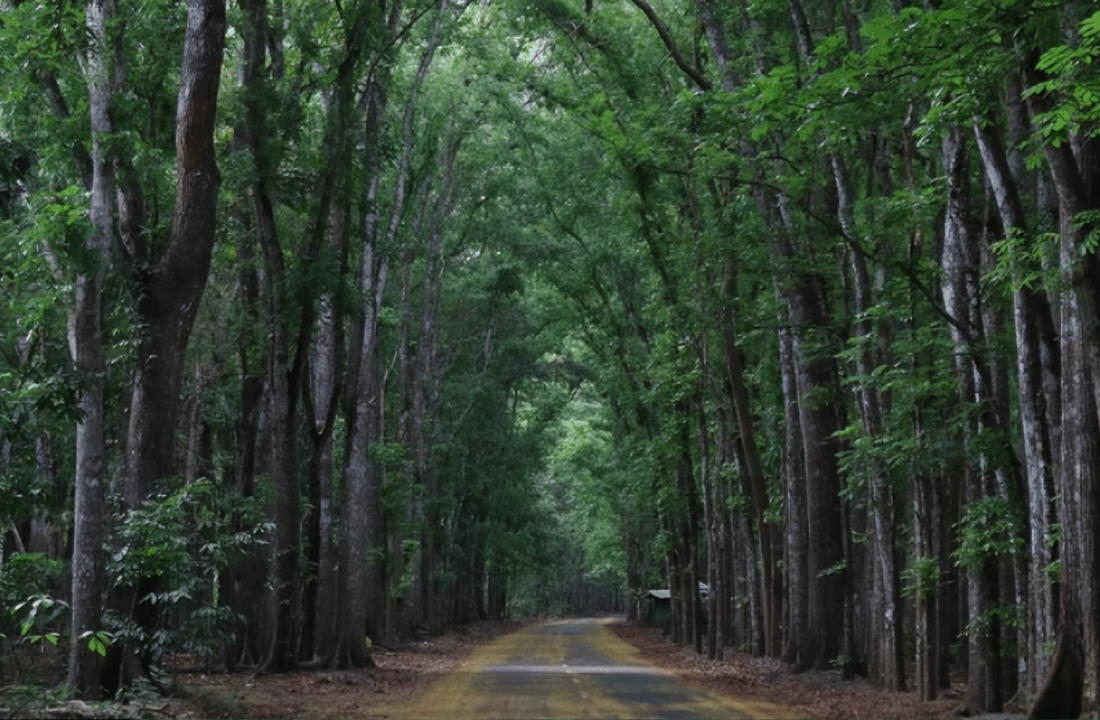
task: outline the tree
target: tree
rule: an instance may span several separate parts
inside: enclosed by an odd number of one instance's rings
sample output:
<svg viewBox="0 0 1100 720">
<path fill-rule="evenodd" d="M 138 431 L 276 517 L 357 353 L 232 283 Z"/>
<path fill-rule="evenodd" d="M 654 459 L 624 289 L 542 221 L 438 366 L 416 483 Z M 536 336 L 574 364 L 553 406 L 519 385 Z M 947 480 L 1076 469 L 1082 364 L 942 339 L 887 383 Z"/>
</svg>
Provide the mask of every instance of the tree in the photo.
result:
<svg viewBox="0 0 1100 720">
<path fill-rule="evenodd" d="M 1024 66 L 1029 81 L 1035 86 L 1027 101 L 1033 114 L 1043 119 L 1043 153 L 1057 189 L 1061 272 L 1068 289 L 1063 292 L 1060 329 L 1062 394 L 1062 468 L 1055 486 L 1062 501 L 1059 511 L 1063 533 L 1058 647 L 1048 675 L 1030 712 L 1033 717 L 1072 716 L 1096 711 L 1100 689 L 1100 646 L 1096 641 L 1098 566 L 1094 549 L 1100 520 L 1097 516 L 1096 446 L 1098 437 L 1097 400 L 1093 378 L 1100 370 L 1097 360 L 1100 341 L 1095 283 L 1085 279 L 1096 275 L 1098 260 L 1092 240 L 1092 212 L 1096 207 L 1095 156 L 1096 142 L 1090 137 L 1081 138 L 1080 160 L 1074 155 L 1053 113 L 1051 91 L 1059 89 L 1043 82 L 1039 67 Z M 1094 14 L 1084 27 L 1095 46 L 1098 16 Z M 1058 48 L 1049 53 L 1058 58 Z"/>
<path fill-rule="evenodd" d="M 78 408 L 80 418 L 77 426 L 74 525 L 72 620 L 68 680 L 70 690 L 82 697 L 98 699 L 100 687 L 101 658 L 84 644 L 83 639 L 89 634 L 102 631 L 105 561 L 102 548 L 105 537 L 106 511 L 106 453 L 104 420 L 104 386 L 106 371 L 103 318 L 103 287 L 113 240 L 114 161 L 107 148 L 112 127 L 110 112 L 114 74 L 110 59 L 111 47 L 107 31 L 112 9 L 107 2 L 90 2 L 86 11 L 93 42 L 85 60 L 89 88 L 92 138 L 92 174 L 89 215 L 93 231 L 87 242 L 87 253 L 76 279 L 76 294 L 72 325 L 72 338 L 77 372 L 86 377 Z"/>
</svg>

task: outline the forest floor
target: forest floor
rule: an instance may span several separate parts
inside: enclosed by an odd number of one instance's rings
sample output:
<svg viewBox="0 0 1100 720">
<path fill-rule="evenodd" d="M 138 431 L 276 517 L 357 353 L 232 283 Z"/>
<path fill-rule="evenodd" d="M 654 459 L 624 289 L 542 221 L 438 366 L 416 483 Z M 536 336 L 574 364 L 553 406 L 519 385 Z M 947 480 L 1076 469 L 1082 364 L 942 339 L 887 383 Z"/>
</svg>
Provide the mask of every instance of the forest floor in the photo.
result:
<svg viewBox="0 0 1100 720">
<path fill-rule="evenodd" d="M 167 700 L 150 702 L 131 708 L 91 708 L 79 703 L 45 712 L 37 717 L 141 717 L 158 719 L 239 718 L 271 719 L 290 718 L 399 718 L 407 706 L 433 683 L 460 667 L 475 650 L 530 623 L 484 622 L 454 631 L 439 638 L 390 649 L 375 648 L 376 667 L 357 671 L 313 671 L 263 675 L 187 672 L 175 674 L 177 691 Z M 958 717 L 963 688 L 955 687 L 937 702 L 921 703 L 914 693 L 890 693 L 877 690 L 864 680 L 844 681 L 839 671 L 794 673 L 777 661 L 738 654 L 732 661 L 714 662 L 671 643 L 657 629 L 616 622 L 607 626 L 617 637 L 635 647 L 640 659 L 690 685 L 737 699 L 782 705 L 792 710 L 791 718 L 906 718 L 936 720 Z M 5 714 L 0 708 L 0 717 L 23 717 Z"/>
<path fill-rule="evenodd" d="M 477 648 L 523 627 L 522 622 L 481 622 L 451 631 L 444 636 L 389 649 L 376 647 L 373 656 L 377 667 L 360 670 L 329 670 L 260 675 L 223 674 L 180 674 L 175 677 L 181 689 L 187 718 L 248 718 L 259 720 L 290 718 L 330 719 L 383 718 L 399 716 L 403 707 L 434 682 L 456 669 Z"/>
</svg>

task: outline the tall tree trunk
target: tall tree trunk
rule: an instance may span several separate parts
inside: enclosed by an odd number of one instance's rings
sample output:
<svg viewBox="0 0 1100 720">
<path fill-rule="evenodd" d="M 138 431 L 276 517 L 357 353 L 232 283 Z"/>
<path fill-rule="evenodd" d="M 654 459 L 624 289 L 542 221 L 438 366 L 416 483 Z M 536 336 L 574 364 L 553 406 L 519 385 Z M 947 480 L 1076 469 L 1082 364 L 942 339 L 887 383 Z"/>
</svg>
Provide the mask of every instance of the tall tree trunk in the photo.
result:
<svg viewBox="0 0 1100 720">
<path fill-rule="evenodd" d="M 1062 472 L 1056 476 L 1063 541 L 1061 547 L 1060 623 L 1057 649 L 1047 676 L 1031 710 L 1031 717 L 1076 717 L 1082 713 L 1093 715 L 1100 709 L 1100 497 L 1100 381 L 1100 290 L 1095 278 L 1100 277 L 1100 260 L 1095 251 L 1082 251 L 1090 232 L 1095 231 L 1096 222 L 1081 222 L 1080 213 L 1100 207 L 1100 148 L 1094 139 L 1085 139 L 1076 158 L 1069 143 L 1044 142 L 1044 153 L 1058 193 L 1061 242 L 1060 258 L 1064 285 L 1061 314 L 1062 446 Z M 1050 110 L 1050 99 L 1041 92 L 1028 97 L 1033 114 Z M 1039 80 L 1033 68 L 1028 67 L 1030 85 Z"/>
<path fill-rule="evenodd" d="M 263 664 L 276 671 L 293 670 L 297 665 L 298 595 L 298 556 L 300 541 L 300 511 L 297 451 L 297 415 L 295 409 L 295 385 L 291 376 L 290 344 L 279 280 L 285 276 L 280 245 L 275 232 L 273 211 L 265 189 L 257 187 L 254 191 L 261 228 L 260 233 L 265 265 L 267 318 L 269 333 L 267 368 L 270 398 L 271 450 L 271 479 L 274 495 L 271 589 L 272 649 Z"/>
<path fill-rule="evenodd" d="M 726 278 L 724 286 L 724 306 L 722 310 L 722 327 L 724 354 L 729 391 L 737 424 L 738 437 L 751 490 L 755 524 L 759 538 L 762 568 L 764 644 L 760 651 L 772 657 L 779 656 L 781 649 L 780 625 L 782 579 L 777 567 L 776 557 L 778 527 L 766 519 L 770 501 L 756 437 L 748 390 L 744 382 L 745 366 L 744 355 L 736 340 L 733 302 L 737 292 L 737 260 L 730 254 L 726 259 Z"/>
<path fill-rule="evenodd" d="M 721 586 L 718 578 L 719 548 L 719 519 L 723 513 L 719 508 L 720 500 L 720 479 L 716 473 L 710 434 L 711 428 L 718 423 L 710 423 L 704 405 L 700 403 L 697 409 L 698 416 L 696 428 L 702 491 L 704 533 L 706 545 L 706 559 L 705 574 L 708 591 L 704 603 L 706 624 L 705 647 L 708 659 L 715 660 L 720 656 L 719 629 L 715 600 Z M 701 392 L 714 386 L 713 375 L 704 341 L 700 343 L 702 347 L 701 357 L 702 363 L 700 379 Z"/>
<path fill-rule="evenodd" d="M 338 635 L 334 662 L 340 667 L 362 667 L 373 664 L 365 645 L 364 633 L 377 631 L 377 617 L 373 624 L 368 621 L 369 611 L 382 611 L 382 579 L 379 555 L 383 548 L 382 486 L 381 468 L 369 454 L 370 446 L 380 438 L 379 375 L 377 352 L 378 312 L 388 273 L 388 262 L 384 257 L 376 262 L 374 244 L 369 239 L 362 253 L 359 287 L 365 302 L 362 319 L 356 331 L 357 341 L 350 349 L 355 367 L 351 380 L 341 509 L 340 571 L 337 616 Z"/>
<path fill-rule="evenodd" d="M 799 429 L 799 403 L 793 342 L 793 331 L 790 327 L 789 314 L 784 310 L 780 317 L 778 338 L 780 371 L 784 408 L 784 454 L 782 462 L 786 497 L 786 519 L 785 562 L 788 586 L 787 638 L 782 658 L 785 663 L 799 666 L 810 656 L 808 622 L 809 606 L 808 543 L 806 533 L 807 519 L 807 498 L 805 486 L 805 457 L 802 446 L 803 439 Z"/>
<path fill-rule="evenodd" d="M 1084 356 L 1080 312 L 1074 293 L 1070 289 L 1062 297 L 1061 339 L 1062 343 L 1063 471 L 1057 478 L 1063 536 L 1061 566 L 1060 613 L 1057 648 L 1045 679 L 1029 712 L 1031 718 L 1076 718 L 1095 710 L 1096 697 L 1095 664 L 1090 668 L 1090 651 L 1095 654 L 1097 613 L 1096 602 L 1097 565 L 1096 529 L 1098 525 L 1097 490 L 1100 480 L 1098 471 L 1097 420 L 1089 387 L 1090 375 Z M 1066 269 L 1078 260 L 1077 248 L 1065 238 L 1073 236 L 1065 226 L 1070 222 L 1063 217 L 1062 263 Z"/>
<path fill-rule="evenodd" d="M 269 391 L 271 435 L 271 480 L 274 491 L 274 522 L 271 563 L 271 590 L 269 605 L 271 647 L 261 665 L 279 672 L 297 668 L 300 599 L 298 557 L 301 531 L 297 451 L 297 383 L 301 372 L 298 360 L 291 358 L 291 337 L 282 286 L 286 273 L 281 243 L 276 225 L 274 205 L 269 188 L 275 171 L 268 153 L 267 138 L 270 131 L 266 109 L 262 106 L 264 59 L 269 37 L 266 0 L 249 0 L 245 5 L 247 21 L 241 74 L 245 101 L 246 117 L 242 134 L 255 162 L 255 178 L 249 191 L 253 202 L 255 223 L 264 263 L 264 298 L 268 343 L 266 372 Z M 315 254 L 311 247 L 307 255 Z"/>
<path fill-rule="evenodd" d="M 961 128 L 953 128 L 943 141 L 943 164 L 948 184 L 943 265 L 944 269 L 943 295 L 945 308 L 952 320 L 951 326 L 956 355 L 955 363 L 960 399 L 965 404 L 979 404 L 988 397 L 988 375 L 978 369 L 983 333 L 979 299 L 980 249 L 970 232 L 969 187 L 969 164 L 965 136 Z M 997 711 L 1001 710 L 998 632 L 996 620 L 989 612 L 998 604 L 996 559 L 991 552 L 972 561 L 967 567 L 969 642 L 967 705 L 976 711 Z M 970 449 L 979 429 L 978 418 L 967 420 L 964 440 L 967 456 L 964 472 L 964 496 L 966 505 L 976 507 L 995 491 L 987 485 L 988 472 L 983 459 L 981 463 L 970 460 Z"/>
<path fill-rule="evenodd" d="M 133 383 L 127 449 L 128 458 L 124 498 L 127 508 L 137 508 L 145 501 L 154 481 L 174 474 L 174 453 L 184 355 L 208 275 L 216 230 L 218 178 L 213 134 L 226 25 L 224 0 L 188 0 L 188 17 L 181 71 L 176 130 L 177 183 L 176 204 L 170 238 L 165 252 L 148 271 L 139 271 L 137 314 L 142 328 Z"/>
<path fill-rule="evenodd" d="M 218 175 L 214 143 L 214 128 L 226 27 L 225 0 L 188 0 L 187 21 L 176 111 L 176 199 L 171 230 L 164 250 L 152 258 L 144 222 L 144 199 L 132 169 L 118 179 L 119 229 L 124 255 L 129 259 L 139 334 L 131 392 L 123 496 L 124 509 L 135 510 L 144 503 L 156 481 L 176 474 L 175 451 L 185 353 L 207 280 L 215 237 L 217 211 Z M 153 630 L 159 610 L 147 600 L 156 587 L 157 578 L 142 578 L 136 588 L 119 589 L 120 607 L 146 632 Z M 147 646 L 142 661 L 147 672 L 154 661 L 155 649 Z"/>
<path fill-rule="evenodd" d="M 844 612 L 846 577 L 839 476 L 837 434 L 840 428 L 836 405 L 839 388 L 834 358 L 812 347 L 828 338 L 829 311 L 822 278 L 814 272 L 780 272 L 779 282 L 789 310 L 793 333 L 792 347 L 796 366 L 795 378 L 799 402 L 799 419 L 805 468 L 807 517 L 808 639 L 807 655 L 799 658 L 799 669 L 826 669 L 843 649 Z M 798 233 L 797 222 L 785 199 L 780 199 L 779 205 L 783 220 L 783 231 L 775 243 L 775 253 L 789 265 L 797 257 L 794 245 L 787 233 Z"/>
<path fill-rule="evenodd" d="M 440 492 L 438 470 L 431 461 L 434 435 L 434 419 L 438 414 L 442 377 L 437 321 L 438 308 L 442 291 L 444 256 L 444 237 L 442 223 L 453 209 L 456 184 L 455 161 L 458 150 L 458 142 L 451 142 L 444 150 L 440 159 L 441 182 L 439 192 L 433 207 L 428 239 L 428 251 L 425 271 L 424 294 L 416 361 L 416 384 L 413 406 L 414 415 L 420 418 L 414 460 L 425 498 L 437 498 Z M 442 631 L 438 598 L 439 590 L 434 583 L 441 562 L 440 550 L 444 541 L 439 532 L 439 511 L 429 505 L 424 511 L 425 529 L 422 538 L 418 604 L 420 609 L 420 621 L 431 635 Z"/>
<path fill-rule="evenodd" d="M 382 518 L 380 469 L 367 452 L 380 436 L 380 409 L 376 400 L 379 386 L 376 350 L 379 310 L 388 272 L 388 259 L 375 252 L 379 241 L 377 201 L 382 169 L 379 145 L 389 75 L 384 62 L 368 77 L 360 105 L 365 111 L 365 180 L 362 191 L 365 218 L 357 283 L 364 308 L 350 329 L 344 411 L 346 428 L 343 479 L 339 501 L 340 538 L 334 634 L 330 647 L 317 646 L 315 652 L 321 664 L 343 667 L 362 667 L 373 664 L 364 637 L 378 634 L 371 611 L 378 612 L 382 597 L 382 578 L 380 562 Z M 345 39 L 343 57 L 337 68 L 331 107 L 328 111 L 330 166 L 345 169 L 351 158 L 354 139 L 350 134 L 357 113 L 354 95 L 360 66 L 368 51 L 368 33 L 373 14 L 364 4 L 355 4 Z M 344 202 L 336 197 L 337 171 L 326 175 L 328 203 L 337 213 Z M 393 35 L 403 4 L 396 1 L 390 8 L 385 31 Z M 327 211 L 318 215 L 319 227 L 330 218 Z"/>
<path fill-rule="evenodd" d="M 1054 521 L 1054 477 L 1052 431 L 1045 406 L 1047 402 L 1043 379 L 1043 337 L 1051 326 L 1049 303 L 1041 291 L 1017 277 L 1013 300 L 1017 357 L 1017 392 L 1028 493 L 1031 565 L 1027 578 L 1027 597 L 1024 641 L 1021 648 L 1027 659 L 1020 681 L 1025 702 L 1035 694 L 1040 678 L 1039 661 L 1054 636 L 1054 617 L 1053 596 L 1048 570 L 1052 560 L 1051 531 Z M 1011 170 L 1006 149 L 994 125 L 978 121 L 974 127 L 987 178 L 995 197 L 1006 236 L 1028 237 L 1028 228 L 1016 177 Z"/>
<path fill-rule="evenodd" d="M 937 698 L 939 683 L 938 653 L 940 622 L 938 612 L 943 596 L 940 590 L 939 559 L 937 549 L 937 505 L 935 489 L 931 478 L 919 476 L 913 479 L 912 488 L 914 503 L 914 532 L 916 547 L 911 566 L 913 570 L 911 591 L 915 604 L 915 679 L 920 700 L 928 702 Z M 918 428 L 922 424 L 918 418 L 914 423 Z"/>
<path fill-rule="evenodd" d="M 318 309 L 316 333 L 307 376 L 305 403 L 309 412 L 311 448 L 309 467 L 310 512 L 309 543 L 310 560 L 316 574 L 307 592 L 306 613 L 307 626 L 303 631 L 304 659 L 313 659 L 320 662 L 336 643 L 336 623 L 338 559 L 334 533 L 337 515 L 334 493 L 335 461 L 335 431 L 340 392 L 340 358 L 344 353 L 342 313 L 332 294 L 321 297 Z M 346 223 L 346 208 L 335 206 L 329 229 L 332 249 L 346 255 L 347 230 Z"/>
<path fill-rule="evenodd" d="M 895 564 L 895 492 L 886 467 L 873 459 L 869 474 L 872 533 L 873 599 L 873 635 L 872 674 L 888 691 L 904 690 L 905 682 L 901 610 L 900 577 Z M 883 404 L 879 390 L 870 384 L 879 359 L 874 356 L 875 334 L 869 315 L 873 304 L 871 283 L 863 248 L 856 247 L 849 251 L 856 312 L 855 334 L 862 348 L 855 360 L 856 375 L 867 380 L 857 388 L 857 406 L 864 434 L 875 439 L 883 432 Z M 841 157 L 832 157 L 832 164 L 838 195 L 838 214 L 843 230 L 853 241 L 857 236 L 854 213 L 854 197 L 847 169 Z"/>
<path fill-rule="evenodd" d="M 86 244 L 88 254 L 75 282 L 75 306 L 71 320 L 71 341 L 76 369 L 85 382 L 78 401 L 79 420 L 76 428 L 75 493 L 73 513 L 73 538 L 71 624 L 68 681 L 69 690 L 85 699 L 98 700 L 100 690 L 101 656 L 89 649 L 84 638 L 85 633 L 101 631 L 105 574 L 104 544 L 106 520 L 106 454 L 104 420 L 104 383 L 106 372 L 102 319 L 103 286 L 113 234 L 113 168 L 104 146 L 104 140 L 112 131 L 109 109 L 113 80 L 108 58 L 111 54 L 107 34 L 111 5 L 103 0 L 95 0 L 87 5 L 87 21 L 94 44 L 85 59 L 92 130 L 92 179 L 89 213 L 93 231 Z"/>
</svg>

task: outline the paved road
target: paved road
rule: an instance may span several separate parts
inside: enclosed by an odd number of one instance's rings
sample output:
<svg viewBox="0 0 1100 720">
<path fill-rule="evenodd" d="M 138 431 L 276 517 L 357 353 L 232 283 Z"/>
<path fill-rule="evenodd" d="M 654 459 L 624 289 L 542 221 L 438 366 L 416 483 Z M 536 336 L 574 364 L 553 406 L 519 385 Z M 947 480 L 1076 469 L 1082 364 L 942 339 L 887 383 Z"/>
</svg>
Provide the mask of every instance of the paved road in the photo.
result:
<svg viewBox="0 0 1100 720">
<path fill-rule="evenodd" d="M 585 619 L 551 622 L 517 631 L 477 650 L 462 668 L 430 686 L 401 714 L 407 718 L 663 718 L 668 719 L 781 717 L 781 709 L 740 702 L 687 686 L 666 673 L 640 661 L 634 648 L 616 637 L 606 627 L 607 620 Z"/>
</svg>

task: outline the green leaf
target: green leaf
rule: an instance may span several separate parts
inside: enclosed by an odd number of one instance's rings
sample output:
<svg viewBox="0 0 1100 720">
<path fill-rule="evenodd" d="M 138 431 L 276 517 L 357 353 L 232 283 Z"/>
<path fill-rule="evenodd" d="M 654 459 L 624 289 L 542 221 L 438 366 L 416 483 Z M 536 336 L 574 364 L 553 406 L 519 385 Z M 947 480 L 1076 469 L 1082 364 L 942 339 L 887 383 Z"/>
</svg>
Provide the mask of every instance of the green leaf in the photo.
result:
<svg viewBox="0 0 1100 720">
<path fill-rule="evenodd" d="M 1084 37 L 1092 39 L 1100 36 L 1100 11 L 1098 11 L 1084 21 L 1081 26 L 1081 32 Z"/>
</svg>

